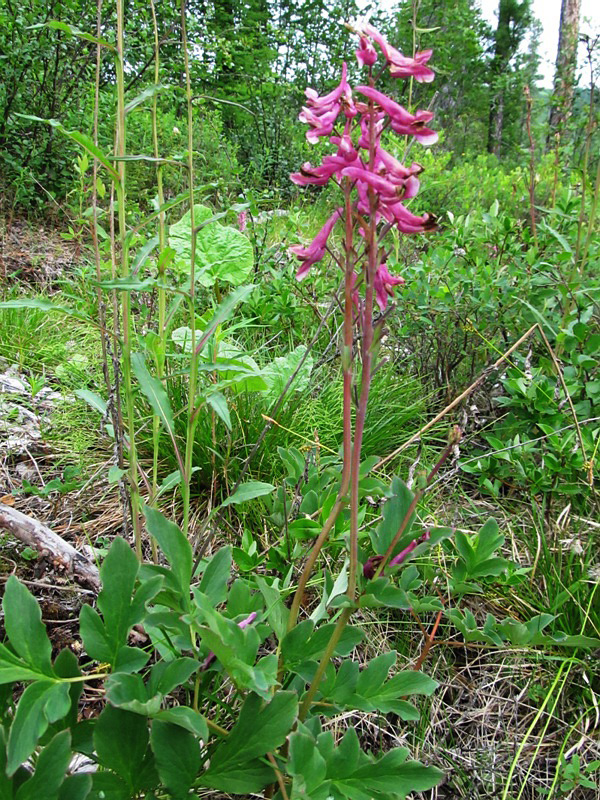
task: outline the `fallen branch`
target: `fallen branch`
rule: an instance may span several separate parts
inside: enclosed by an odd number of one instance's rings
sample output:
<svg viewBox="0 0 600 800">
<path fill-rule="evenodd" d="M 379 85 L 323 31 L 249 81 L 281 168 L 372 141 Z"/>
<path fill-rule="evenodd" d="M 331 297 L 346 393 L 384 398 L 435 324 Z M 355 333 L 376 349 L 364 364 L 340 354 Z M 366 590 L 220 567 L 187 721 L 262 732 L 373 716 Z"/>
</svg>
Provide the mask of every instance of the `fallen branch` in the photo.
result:
<svg viewBox="0 0 600 800">
<path fill-rule="evenodd" d="M 0 505 L 0 529 L 5 531 L 34 549 L 71 575 L 79 582 L 87 585 L 98 592 L 100 586 L 100 580 L 97 567 L 71 545 L 39 521 L 9 506 Z"/>
</svg>

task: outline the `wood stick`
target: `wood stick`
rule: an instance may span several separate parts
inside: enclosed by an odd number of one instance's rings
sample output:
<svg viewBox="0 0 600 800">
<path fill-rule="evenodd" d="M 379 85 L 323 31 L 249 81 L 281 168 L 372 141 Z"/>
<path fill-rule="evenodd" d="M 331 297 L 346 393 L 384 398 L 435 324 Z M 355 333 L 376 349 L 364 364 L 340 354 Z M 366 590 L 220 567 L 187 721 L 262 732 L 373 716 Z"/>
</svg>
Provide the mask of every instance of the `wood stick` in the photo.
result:
<svg viewBox="0 0 600 800">
<path fill-rule="evenodd" d="M 97 567 L 70 544 L 36 519 L 32 518 L 13 508 L 0 504 L 0 528 L 44 555 L 49 556 L 52 561 L 72 575 L 74 579 L 97 591 L 100 589 L 100 579 Z"/>
</svg>

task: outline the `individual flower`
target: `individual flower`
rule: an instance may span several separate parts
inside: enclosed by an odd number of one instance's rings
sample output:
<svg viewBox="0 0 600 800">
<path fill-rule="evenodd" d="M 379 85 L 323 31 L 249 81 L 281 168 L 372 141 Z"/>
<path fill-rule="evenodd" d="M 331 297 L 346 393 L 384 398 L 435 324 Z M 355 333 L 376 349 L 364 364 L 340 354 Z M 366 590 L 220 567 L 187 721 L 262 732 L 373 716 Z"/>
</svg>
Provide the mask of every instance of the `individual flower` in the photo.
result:
<svg viewBox="0 0 600 800">
<path fill-rule="evenodd" d="M 385 176 L 374 173 L 369 170 L 363 165 L 359 166 L 349 166 L 344 168 L 341 172 L 342 175 L 349 178 L 354 181 L 359 181 L 367 184 L 382 196 L 393 200 L 397 197 L 396 192 L 396 186 L 388 180 Z"/>
<path fill-rule="evenodd" d="M 386 95 L 370 86 L 357 86 L 356 90 L 379 105 L 385 113 L 390 117 L 390 128 L 400 135 L 411 135 L 423 145 L 431 145 L 438 141 L 438 133 L 426 127 L 426 123 L 434 117 L 432 112 L 420 110 L 413 115 Z"/>
<path fill-rule="evenodd" d="M 389 272 L 385 263 L 381 263 L 376 271 L 374 281 L 374 287 L 376 299 L 380 309 L 383 313 L 387 305 L 388 296 L 393 297 L 394 291 L 394 286 L 401 285 L 405 283 L 404 279 L 400 276 L 394 276 Z"/>
<path fill-rule="evenodd" d="M 347 118 L 353 118 L 357 112 L 353 102 L 351 89 L 347 81 L 347 66 L 344 61 L 342 72 L 342 77 L 339 85 L 326 95 L 319 96 L 313 88 L 308 88 L 304 91 L 308 102 L 303 108 L 299 116 L 299 120 L 309 125 L 310 129 L 306 134 L 307 140 L 311 143 L 316 143 L 321 136 L 326 136 L 331 134 L 338 116 L 342 110 Z"/>
<path fill-rule="evenodd" d="M 404 56 L 400 51 L 390 45 L 382 34 L 369 24 L 365 24 L 358 33 L 363 38 L 367 37 L 376 42 L 381 49 L 383 55 L 389 66 L 390 76 L 401 78 L 414 77 L 417 82 L 431 83 L 435 76 L 433 70 L 426 66 L 432 54 L 432 50 L 417 52 L 413 58 Z"/>
<path fill-rule="evenodd" d="M 320 166 L 314 167 L 308 162 L 304 163 L 299 172 L 290 174 L 290 179 L 296 184 L 300 186 L 315 185 L 321 186 L 326 184 L 334 174 L 337 174 L 346 167 L 348 162 L 343 157 L 335 156 L 326 156 Z"/>
<path fill-rule="evenodd" d="M 417 177 L 423 170 L 422 166 L 415 162 L 409 167 L 405 166 L 389 153 L 381 148 L 376 149 L 375 170 L 378 174 L 385 174 L 388 180 L 401 190 L 396 192 L 405 200 L 414 197 L 419 191 L 420 183 Z"/>
<path fill-rule="evenodd" d="M 298 280 L 302 280 L 306 275 L 312 265 L 322 260 L 325 254 L 328 238 L 335 224 L 342 214 L 343 208 L 340 207 L 330 216 L 323 227 L 307 248 L 300 245 L 295 245 L 289 248 L 289 252 L 298 257 L 302 263 L 298 271 L 296 276 Z"/>
<path fill-rule="evenodd" d="M 359 47 L 356 51 L 356 56 L 358 63 L 361 67 L 367 66 L 371 66 L 377 61 L 377 53 L 370 40 L 367 36 L 360 35 L 360 42 Z"/>
<path fill-rule="evenodd" d="M 239 232 L 245 232 L 247 225 L 247 211 L 241 211 L 238 215 L 237 220 Z"/>
<path fill-rule="evenodd" d="M 435 230 L 437 226 L 437 218 L 433 214 L 426 213 L 421 216 L 412 214 L 400 201 L 392 204 L 381 203 L 379 210 L 382 216 L 389 222 L 395 225 L 398 230 L 404 233 L 424 233 L 430 231 Z"/>
</svg>

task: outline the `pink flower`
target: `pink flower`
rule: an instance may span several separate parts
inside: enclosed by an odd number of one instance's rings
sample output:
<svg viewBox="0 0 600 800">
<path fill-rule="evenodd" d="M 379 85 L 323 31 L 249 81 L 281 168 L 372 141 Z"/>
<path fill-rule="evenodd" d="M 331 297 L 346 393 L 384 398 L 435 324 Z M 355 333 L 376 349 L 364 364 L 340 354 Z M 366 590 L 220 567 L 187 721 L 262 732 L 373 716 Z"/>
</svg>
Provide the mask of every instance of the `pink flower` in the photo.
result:
<svg viewBox="0 0 600 800">
<path fill-rule="evenodd" d="M 434 230 L 437 226 L 437 220 L 434 215 L 426 213 L 421 216 L 414 215 L 403 206 L 401 202 L 391 204 L 382 204 L 380 210 L 382 215 L 387 221 L 393 223 L 402 233 L 421 233 Z"/>
<path fill-rule="evenodd" d="M 356 56 L 358 63 L 361 67 L 367 66 L 371 66 L 377 61 L 377 54 L 370 40 L 365 36 L 361 35 L 359 48 L 356 52 Z"/>
<path fill-rule="evenodd" d="M 313 185 L 325 185 L 334 174 L 338 174 L 348 163 L 343 157 L 335 156 L 326 156 L 320 166 L 314 167 L 308 162 L 304 163 L 299 172 L 290 174 L 290 179 L 296 184 L 300 186 Z"/>
<path fill-rule="evenodd" d="M 410 114 L 406 109 L 382 93 L 369 86 L 358 86 L 357 91 L 377 103 L 390 118 L 390 127 L 397 133 L 404 135 L 413 135 L 417 141 L 425 145 L 434 144 L 438 139 L 438 134 L 425 126 L 433 117 L 432 112 L 424 111 L 417 111 L 415 115 Z"/>
<path fill-rule="evenodd" d="M 431 535 L 430 531 L 426 531 L 423 535 L 413 541 L 390 561 L 390 566 L 396 566 L 402 563 L 415 548 L 421 543 L 429 540 Z"/>
<path fill-rule="evenodd" d="M 434 78 L 434 72 L 429 67 L 425 66 L 432 54 L 431 50 L 424 51 L 416 53 L 414 58 L 407 57 L 390 45 L 382 34 L 369 24 L 365 24 L 359 33 L 370 38 L 378 44 L 390 68 L 390 76 L 403 78 L 414 77 L 417 82 L 431 82 Z"/>
<path fill-rule="evenodd" d="M 335 224 L 340 217 L 343 211 L 341 206 L 332 214 L 323 227 L 307 248 L 300 245 L 295 245 L 289 248 L 289 252 L 298 257 L 302 263 L 298 271 L 296 276 L 298 280 L 302 280 L 306 275 L 312 265 L 320 261 L 325 255 L 328 238 Z"/>
<path fill-rule="evenodd" d="M 389 181 L 386 176 L 379 175 L 372 172 L 363 166 L 350 166 L 344 168 L 341 173 L 344 176 L 356 181 L 360 181 L 369 185 L 381 195 L 391 200 L 397 198 L 396 191 L 396 186 Z"/>
<path fill-rule="evenodd" d="M 413 197 L 418 193 L 420 182 L 416 176 L 423 171 L 423 167 L 415 162 L 408 168 L 406 167 L 393 156 L 382 148 L 378 148 L 376 152 L 375 171 L 379 174 L 385 174 L 388 180 L 397 186 L 402 199 L 409 199 Z"/>
<path fill-rule="evenodd" d="M 399 276 L 394 276 L 390 274 L 385 263 L 381 263 L 375 274 L 374 283 L 375 294 L 377 302 L 381 311 L 384 311 L 387 305 L 388 296 L 393 297 L 393 287 L 397 285 L 401 285 L 405 283 L 404 279 Z"/>
<path fill-rule="evenodd" d="M 304 107 L 302 111 L 299 115 L 299 120 L 309 125 L 310 129 L 306 134 L 306 138 L 312 144 L 316 144 L 320 136 L 327 136 L 332 133 L 336 121 L 341 109 L 340 103 L 336 103 L 330 109 L 318 115 L 309 108 Z"/>
<path fill-rule="evenodd" d="M 237 223 L 238 221 L 238 228 L 240 232 L 245 232 L 247 225 L 247 211 L 243 211 L 238 214 Z"/>
<path fill-rule="evenodd" d="M 338 146 L 337 156 L 342 157 L 347 162 L 353 162 L 359 156 L 355 148 L 349 133 L 346 130 L 341 137 L 335 136 L 330 137 L 330 142 Z"/>
<path fill-rule="evenodd" d="M 307 104 L 302 110 L 299 116 L 300 121 L 307 123 L 311 128 L 306 135 L 309 143 L 316 143 L 319 137 L 331 134 L 338 116 L 342 109 L 347 119 L 355 116 L 357 112 L 352 99 L 352 92 L 347 81 L 347 66 L 344 61 L 340 84 L 333 90 L 327 94 L 320 97 L 314 89 L 308 88 L 304 91 L 307 99 Z"/>
</svg>

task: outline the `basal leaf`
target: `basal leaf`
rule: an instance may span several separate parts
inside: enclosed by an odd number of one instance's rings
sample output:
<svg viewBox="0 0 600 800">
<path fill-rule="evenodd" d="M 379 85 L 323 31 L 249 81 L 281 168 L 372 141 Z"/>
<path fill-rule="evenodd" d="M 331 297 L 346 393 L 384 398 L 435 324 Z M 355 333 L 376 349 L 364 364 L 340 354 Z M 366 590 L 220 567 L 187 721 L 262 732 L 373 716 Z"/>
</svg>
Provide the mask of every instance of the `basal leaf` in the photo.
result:
<svg viewBox="0 0 600 800">
<path fill-rule="evenodd" d="M 93 739 L 99 762 L 103 766 L 117 773 L 125 782 L 132 794 L 139 785 L 139 778 L 146 753 L 149 738 L 146 718 L 137 714 L 107 705 L 98 718 L 94 728 Z"/>
<path fill-rule="evenodd" d="M 375 554 L 384 555 L 397 533 L 407 513 L 414 498 L 413 494 L 400 478 L 394 476 L 391 487 L 391 496 L 383 506 L 383 520 L 370 535 Z M 415 511 L 412 512 L 408 523 L 404 529 L 403 535 L 394 550 L 393 555 L 399 553 L 413 538 L 410 531 L 415 517 Z"/>
<path fill-rule="evenodd" d="M 58 795 L 59 790 L 64 781 L 71 757 L 71 737 L 70 732 L 65 730 L 59 733 L 43 748 L 37 760 L 33 776 L 18 788 L 15 796 L 15 800 L 54 800 Z"/>
<path fill-rule="evenodd" d="M 201 758 L 200 745 L 197 737 L 179 725 L 157 719 L 152 722 L 151 745 L 155 756 L 157 767 L 161 780 L 176 799 L 186 797 L 201 768 Z"/>
<path fill-rule="evenodd" d="M 114 663 L 118 649 L 127 642 L 127 637 L 133 622 L 131 618 L 131 599 L 139 567 L 139 563 L 133 551 L 127 542 L 122 537 L 115 537 L 100 570 L 100 575 L 103 587 L 98 596 L 97 604 L 103 616 L 107 638 L 111 645 L 113 656 L 110 663 Z"/>
<path fill-rule="evenodd" d="M 291 386 L 292 390 L 298 392 L 304 390 L 308 387 L 313 366 L 313 359 L 311 355 L 306 356 L 307 349 L 305 345 L 298 345 L 294 350 L 283 357 L 276 358 L 262 370 L 262 374 L 269 387 L 266 393 L 269 402 L 275 402 L 282 393 L 290 379 L 296 370 L 298 371 Z"/>
<path fill-rule="evenodd" d="M 71 702 L 68 683 L 57 683 L 46 681 L 36 681 L 27 687 L 20 698 L 12 725 L 9 732 L 7 752 L 7 775 L 13 775 L 21 764 L 25 762 L 33 752 L 39 740 L 50 724 L 64 717 L 68 713 Z"/>
<path fill-rule="evenodd" d="M 296 720 L 298 708 L 297 696 L 294 692 L 278 691 L 267 705 L 256 694 L 250 694 L 246 699 L 236 724 L 225 741 L 216 748 L 212 756 L 209 769 L 201 776 L 202 784 L 212 788 L 228 791 L 224 786 L 230 787 L 229 778 L 239 771 L 243 772 L 250 769 L 255 781 L 252 785 L 257 788 L 242 791 L 258 791 L 257 783 L 265 782 L 260 785 L 265 786 L 273 777 L 273 771 L 252 763 L 258 758 L 277 749 L 285 740 Z"/>
<path fill-rule="evenodd" d="M 188 707 L 182 706 L 177 706 L 161 711 L 155 717 L 155 719 L 181 727 L 203 740 L 207 742 L 208 736 L 208 727 L 205 719 L 199 713 Z"/>
<path fill-rule="evenodd" d="M 52 646 L 41 618 L 41 610 L 37 601 L 29 591 L 13 574 L 7 581 L 3 601 L 6 631 L 11 644 L 19 656 L 29 665 L 36 670 L 48 676 L 53 676 L 51 661 Z"/>
</svg>

